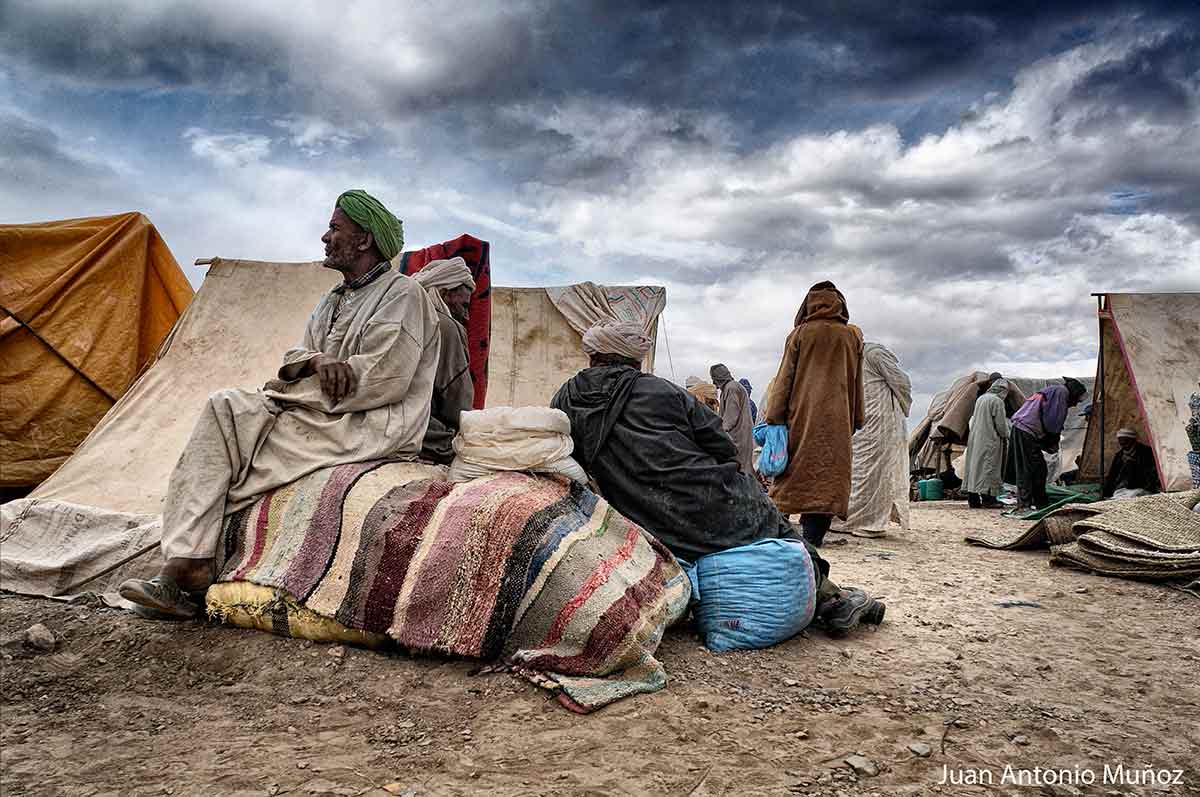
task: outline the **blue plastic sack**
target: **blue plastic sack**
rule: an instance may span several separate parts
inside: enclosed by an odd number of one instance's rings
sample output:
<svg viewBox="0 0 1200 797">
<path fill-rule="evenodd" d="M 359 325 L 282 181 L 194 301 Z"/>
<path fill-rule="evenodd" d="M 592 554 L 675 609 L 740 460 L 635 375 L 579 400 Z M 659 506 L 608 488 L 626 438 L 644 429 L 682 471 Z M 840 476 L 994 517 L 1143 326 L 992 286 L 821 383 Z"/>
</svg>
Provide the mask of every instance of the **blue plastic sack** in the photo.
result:
<svg viewBox="0 0 1200 797">
<path fill-rule="evenodd" d="M 758 472 L 767 477 L 774 477 L 783 473 L 788 463 L 788 435 L 786 425 L 767 425 L 764 431 L 764 440 L 758 462 Z"/>
<path fill-rule="evenodd" d="M 752 433 L 755 444 L 759 446 L 764 445 L 766 438 L 765 434 L 767 426 L 765 420 L 756 423 L 752 428 Z"/>
<path fill-rule="evenodd" d="M 769 539 L 701 557 L 694 566 L 684 565 L 692 585 L 693 613 L 707 648 L 714 651 L 765 648 L 788 639 L 807 627 L 813 618 L 816 602 L 816 579 L 812 562 L 805 545 L 801 541 L 785 539 Z"/>
</svg>

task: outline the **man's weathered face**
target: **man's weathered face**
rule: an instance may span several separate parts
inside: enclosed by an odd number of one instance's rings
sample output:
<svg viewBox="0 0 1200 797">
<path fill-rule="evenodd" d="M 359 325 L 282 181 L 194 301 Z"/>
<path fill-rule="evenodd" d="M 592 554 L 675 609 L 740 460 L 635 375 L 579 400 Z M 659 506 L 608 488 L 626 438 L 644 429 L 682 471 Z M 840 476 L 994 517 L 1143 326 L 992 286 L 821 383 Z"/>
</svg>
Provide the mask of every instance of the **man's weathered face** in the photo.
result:
<svg viewBox="0 0 1200 797">
<path fill-rule="evenodd" d="M 441 295 L 447 306 L 452 317 L 465 326 L 469 319 L 469 305 L 472 293 L 471 289 L 466 286 L 459 286 L 458 288 L 441 290 Z"/>
<path fill-rule="evenodd" d="M 325 246 L 325 256 L 324 267 L 344 272 L 352 270 L 356 264 L 358 256 L 370 246 L 369 235 L 339 208 L 335 208 L 330 220 L 328 229 L 321 239 Z"/>
<path fill-rule="evenodd" d="M 1126 436 L 1118 438 L 1119 445 L 1124 452 L 1130 452 L 1134 450 L 1137 443 L 1136 439 Z"/>
</svg>

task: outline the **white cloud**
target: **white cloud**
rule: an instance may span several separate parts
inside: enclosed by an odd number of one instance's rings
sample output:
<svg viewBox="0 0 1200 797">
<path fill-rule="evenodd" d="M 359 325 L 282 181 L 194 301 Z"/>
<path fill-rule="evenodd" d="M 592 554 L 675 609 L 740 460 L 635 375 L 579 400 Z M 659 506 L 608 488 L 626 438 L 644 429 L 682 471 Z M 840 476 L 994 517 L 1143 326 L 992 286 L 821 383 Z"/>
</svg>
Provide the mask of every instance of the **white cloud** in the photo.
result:
<svg viewBox="0 0 1200 797">
<path fill-rule="evenodd" d="M 190 148 L 193 155 L 209 162 L 220 169 L 242 168 L 259 163 L 270 153 L 271 139 L 261 135 L 245 133 L 212 133 L 200 128 L 192 127 L 183 132 L 183 138 L 190 142 Z"/>
</svg>

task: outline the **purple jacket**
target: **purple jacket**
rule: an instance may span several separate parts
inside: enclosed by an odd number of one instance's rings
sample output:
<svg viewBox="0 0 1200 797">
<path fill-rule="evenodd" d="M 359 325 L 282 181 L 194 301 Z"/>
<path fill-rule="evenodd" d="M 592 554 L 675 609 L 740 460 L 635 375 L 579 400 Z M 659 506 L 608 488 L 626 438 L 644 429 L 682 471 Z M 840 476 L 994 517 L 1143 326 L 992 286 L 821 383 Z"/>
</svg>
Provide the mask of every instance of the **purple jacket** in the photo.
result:
<svg viewBox="0 0 1200 797">
<path fill-rule="evenodd" d="M 1061 435 L 1067 416 L 1068 391 L 1066 386 L 1055 384 L 1046 387 L 1030 396 L 1012 418 L 1013 426 L 1040 440 L 1048 436 Z"/>
</svg>

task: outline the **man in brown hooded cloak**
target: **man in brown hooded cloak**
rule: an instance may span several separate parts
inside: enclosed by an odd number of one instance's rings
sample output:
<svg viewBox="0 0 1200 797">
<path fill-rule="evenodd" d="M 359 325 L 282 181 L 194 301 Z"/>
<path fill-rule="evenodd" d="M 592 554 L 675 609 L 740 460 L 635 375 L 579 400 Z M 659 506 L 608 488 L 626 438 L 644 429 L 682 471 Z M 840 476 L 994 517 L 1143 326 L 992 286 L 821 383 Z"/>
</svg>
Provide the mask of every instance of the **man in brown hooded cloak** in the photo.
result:
<svg viewBox="0 0 1200 797">
<path fill-rule="evenodd" d="M 834 516 L 847 518 L 851 486 L 852 436 L 864 423 L 864 397 L 862 359 L 864 343 L 862 332 L 850 322 L 845 298 L 832 282 L 824 281 L 811 287 L 795 319 L 795 327 L 790 333 L 765 411 L 768 425 L 786 424 L 788 431 L 788 463 L 784 472 L 775 478 L 770 496 L 785 515 L 800 514 L 805 538 L 818 547 Z"/>
</svg>

